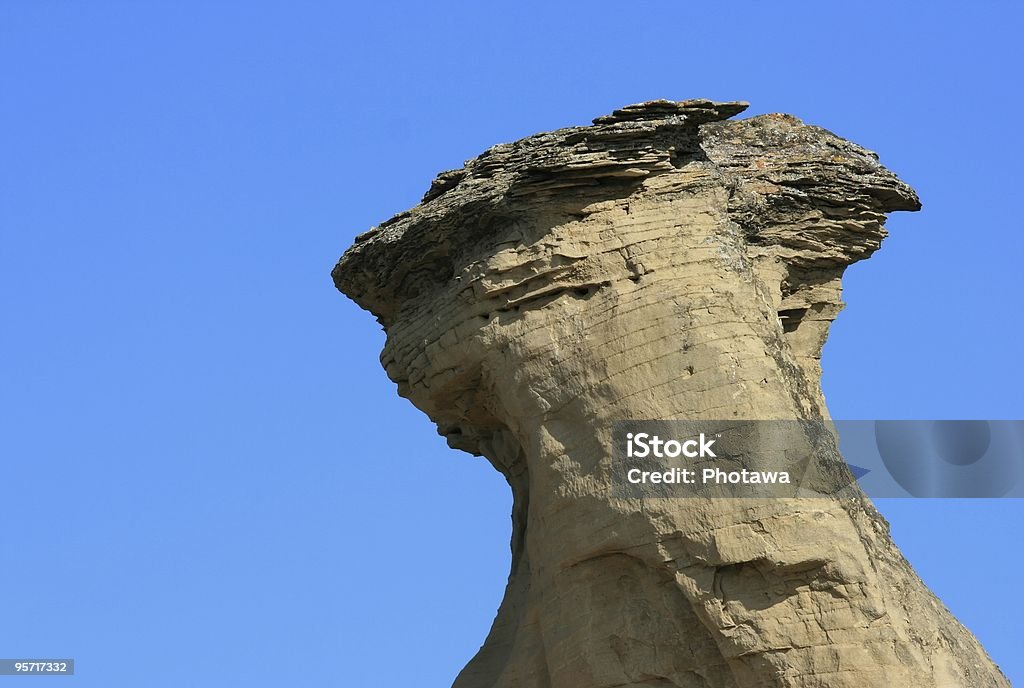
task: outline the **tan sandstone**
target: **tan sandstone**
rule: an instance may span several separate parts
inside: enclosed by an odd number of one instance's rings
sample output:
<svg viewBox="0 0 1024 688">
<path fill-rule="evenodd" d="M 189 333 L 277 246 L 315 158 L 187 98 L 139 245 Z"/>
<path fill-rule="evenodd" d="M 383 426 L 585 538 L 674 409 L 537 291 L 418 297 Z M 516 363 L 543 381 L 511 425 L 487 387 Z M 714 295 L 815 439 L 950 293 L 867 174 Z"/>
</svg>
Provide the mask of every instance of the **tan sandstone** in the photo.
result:
<svg viewBox="0 0 1024 688">
<path fill-rule="evenodd" d="M 825 419 L 828 415 L 820 389 L 820 353 L 830 324 L 842 307 L 840 279 L 847 265 L 872 255 L 884 237 L 885 212 L 919 209 L 917 195 L 864 149 L 786 114 L 730 120 L 746 103 L 652 101 L 623 108 L 594 122 L 495 146 L 456 171 L 439 174 L 421 204 L 358 237 L 332 273 L 339 289 L 378 317 L 388 334 L 381 360 L 399 392 L 430 417 L 451 446 L 485 457 L 507 478 L 514 495 L 511 575 L 491 633 L 455 683 L 456 688 L 769 687 L 981 687 L 1010 685 L 975 640 L 922 583 L 891 541 L 886 523 L 862 494 L 810 499 L 623 499 L 611 494 L 609 445 L 612 423 L 625 419 Z"/>
</svg>

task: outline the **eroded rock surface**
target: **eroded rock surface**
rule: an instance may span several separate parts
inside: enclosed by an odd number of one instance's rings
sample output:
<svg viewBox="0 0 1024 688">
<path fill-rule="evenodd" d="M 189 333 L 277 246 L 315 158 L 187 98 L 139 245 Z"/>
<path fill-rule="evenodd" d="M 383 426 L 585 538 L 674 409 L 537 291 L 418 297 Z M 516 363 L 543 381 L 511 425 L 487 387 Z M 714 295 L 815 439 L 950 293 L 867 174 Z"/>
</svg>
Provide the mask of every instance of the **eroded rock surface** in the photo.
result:
<svg viewBox="0 0 1024 688">
<path fill-rule="evenodd" d="M 513 563 L 503 603 L 484 646 L 456 680 L 456 688 L 767 687 L 980 687 L 1009 685 L 977 642 L 924 586 L 890 540 L 886 524 L 865 498 L 746 500 L 631 500 L 612 497 L 609 480 L 611 423 L 624 419 L 826 419 L 818 359 L 830 324 L 842 307 L 840 279 L 846 266 L 869 256 L 884 238 L 885 212 L 920 208 L 914 191 L 881 166 L 873 153 L 785 114 L 732 120 L 747 104 L 695 100 L 636 104 L 597 119 L 592 126 L 564 129 L 493 147 L 458 170 L 439 174 L 420 205 L 359 236 L 332 273 L 339 289 L 378 317 L 388 333 L 381 361 L 401 394 L 430 416 L 451 446 L 487 457 L 513 489 Z"/>
</svg>

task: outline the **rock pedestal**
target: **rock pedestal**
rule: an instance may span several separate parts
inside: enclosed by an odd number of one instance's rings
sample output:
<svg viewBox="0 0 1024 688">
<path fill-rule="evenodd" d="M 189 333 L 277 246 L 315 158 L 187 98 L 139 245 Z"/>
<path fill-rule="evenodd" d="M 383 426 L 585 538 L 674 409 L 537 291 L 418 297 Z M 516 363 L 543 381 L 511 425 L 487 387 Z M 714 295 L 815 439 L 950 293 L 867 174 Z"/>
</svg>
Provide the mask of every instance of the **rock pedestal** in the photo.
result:
<svg viewBox="0 0 1024 688">
<path fill-rule="evenodd" d="M 767 687 L 838 688 L 890 687 L 939 688 L 1009 686 L 977 642 L 924 586 L 892 543 L 885 522 L 862 495 L 820 499 L 622 499 L 612 494 L 610 436 L 613 422 L 628 419 L 827 419 L 820 387 L 820 351 L 840 307 L 843 269 L 879 248 L 886 212 L 920 208 L 914 191 L 879 164 L 875 154 L 785 114 L 731 121 L 746 103 L 653 101 L 623 108 L 586 126 L 563 129 L 491 148 L 459 170 L 439 174 L 420 205 L 359 236 L 332 273 L 339 289 L 379 318 L 388 335 L 381 361 L 401 394 L 430 416 L 451 446 L 485 457 L 507 478 L 514 495 L 511 573 L 503 602 L 485 644 L 455 682 L 457 688 Z"/>
</svg>

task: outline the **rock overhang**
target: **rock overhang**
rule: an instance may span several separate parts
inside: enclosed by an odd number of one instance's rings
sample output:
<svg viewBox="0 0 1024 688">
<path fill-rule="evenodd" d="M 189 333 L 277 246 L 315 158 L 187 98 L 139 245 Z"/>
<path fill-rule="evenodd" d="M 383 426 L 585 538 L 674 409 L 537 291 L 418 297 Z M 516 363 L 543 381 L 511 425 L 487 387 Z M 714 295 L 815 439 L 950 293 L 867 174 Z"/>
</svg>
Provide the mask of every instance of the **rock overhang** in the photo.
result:
<svg viewBox="0 0 1024 688">
<path fill-rule="evenodd" d="M 411 274 L 425 273 L 449 280 L 458 271 L 459 254 L 492 228 L 520 220 L 538 208 L 563 207 L 567 217 L 593 203 L 630 195 L 652 177 L 672 174 L 688 164 L 701 164 L 710 170 L 706 184 L 718 184 L 730 193 L 730 214 L 754 244 L 777 244 L 798 254 L 815 245 L 814 237 L 775 232 L 773 226 L 803 222 L 804 235 L 816 228 L 812 218 L 797 216 L 817 213 L 825 219 L 825 226 L 836 220 L 849 220 L 851 250 L 811 251 L 804 262 L 849 263 L 869 255 L 884 237 L 883 214 L 895 210 L 916 210 L 921 206 L 914 190 L 881 165 L 876 154 L 820 128 L 808 125 L 789 115 L 770 114 L 739 120 L 728 120 L 747 109 L 747 102 L 683 101 L 655 100 L 628 106 L 594 119 L 593 125 L 564 128 L 492 147 L 460 168 L 438 174 L 419 205 L 358 236 L 331 272 L 336 287 L 385 323 L 392 321 L 406 296 L 403 287 Z M 834 230 L 824 243 L 842 243 Z"/>
</svg>

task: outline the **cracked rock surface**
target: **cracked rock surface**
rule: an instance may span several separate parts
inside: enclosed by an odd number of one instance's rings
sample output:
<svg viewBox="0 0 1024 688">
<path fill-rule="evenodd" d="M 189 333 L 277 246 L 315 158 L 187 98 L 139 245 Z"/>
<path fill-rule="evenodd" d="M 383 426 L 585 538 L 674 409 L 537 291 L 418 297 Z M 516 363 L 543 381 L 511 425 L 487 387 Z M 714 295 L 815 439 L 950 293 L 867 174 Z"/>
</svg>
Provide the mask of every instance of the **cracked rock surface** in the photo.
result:
<svg viewBox="0 0 1024 688">
<path fill-rule="evenodd" d="M 513 492 L 512 572 L 490 635 L 456 681 L 456 688 L 768 687 L 835 688 L 907 686 L 929 688 L 1009 686 L 977 641 L 925 587 L 891 541 L 887 525 L 864 496 L 805 499 L 623 499 L 612 496 L 609 465 L 611 424 L 623 419 L 825 419 L 828 413 L 820 389 L 820 354 L 830 324 L 842 307 L 841 277 L 847 265 L 870 256 L 885 236 L 885 213 L 920 208 L 915 192 L 879 163 L 876 154 L 788 115 L 767 115 L 731 121 L 747 104 L 695 100 L 637 103 L 596 119 L 593 126 L 568 128 L 497 146 L 435 180 L 419 205 L 358 237 L 332 272 L 337 288 L 378 317 L 388 334 L 381 361 L 400 393 L 430 417 L 451 446 L 484 457 L 507 478 Z"/>
</svg>

